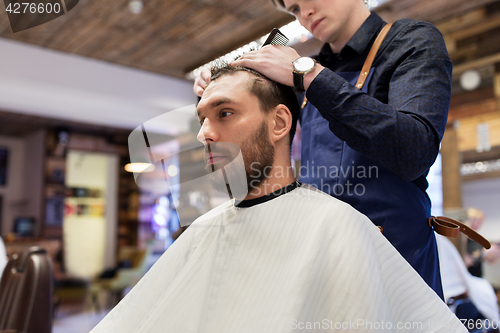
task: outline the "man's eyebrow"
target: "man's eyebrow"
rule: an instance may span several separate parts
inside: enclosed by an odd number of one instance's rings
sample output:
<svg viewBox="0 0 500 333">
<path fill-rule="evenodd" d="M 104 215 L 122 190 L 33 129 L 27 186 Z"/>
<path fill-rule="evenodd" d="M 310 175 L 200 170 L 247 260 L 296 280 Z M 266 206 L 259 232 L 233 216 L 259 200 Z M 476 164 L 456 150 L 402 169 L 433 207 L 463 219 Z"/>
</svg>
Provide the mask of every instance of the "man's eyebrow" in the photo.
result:
<svg viewBox="0 0 500 333">
<path fill-rule="evenodd" d="M 216 107 L 221 105 L 225 103 L 229 103 L 234 102 L 229 98 L 221 98 L 215 101 L 211 104 L 211 107 Z"/>
<path fill-rule="evenodd" d="M 210 106 L 212 108 L 214 108 L 226 103 L 231 103 L 234 101 L 229 98 L 220 98 L 211 103 Z M 200 117 L 200 112 L 198 108 L 196 111 L 197 112 L 197 116 Z"/>
</svg>

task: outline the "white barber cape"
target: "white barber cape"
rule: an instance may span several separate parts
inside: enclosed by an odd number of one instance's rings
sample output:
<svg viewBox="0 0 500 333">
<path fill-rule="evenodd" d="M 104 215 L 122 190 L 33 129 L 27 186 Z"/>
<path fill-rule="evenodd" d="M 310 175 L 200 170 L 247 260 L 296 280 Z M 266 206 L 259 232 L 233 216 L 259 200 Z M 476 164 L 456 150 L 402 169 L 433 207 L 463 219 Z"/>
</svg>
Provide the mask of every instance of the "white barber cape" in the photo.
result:
<svg viewBox="0 0 500 333">
<path fill-rule="evenodd" d="M 259 203 L 245 208 L 235 207 L 233 201 L 222 204 L 199 218 L 182 234 L 122 301 L 93 329 L 91 333 L 137 333 L 141 332 L 212 333 L 349 332 L 468 332 L 463 325 L 385 238 L 369 219 L 348 205 L 306 185 L 293 189 L 293 184 L 287 187 L 289 192 L 280 196 L 255 199 Z"/>
</svg>

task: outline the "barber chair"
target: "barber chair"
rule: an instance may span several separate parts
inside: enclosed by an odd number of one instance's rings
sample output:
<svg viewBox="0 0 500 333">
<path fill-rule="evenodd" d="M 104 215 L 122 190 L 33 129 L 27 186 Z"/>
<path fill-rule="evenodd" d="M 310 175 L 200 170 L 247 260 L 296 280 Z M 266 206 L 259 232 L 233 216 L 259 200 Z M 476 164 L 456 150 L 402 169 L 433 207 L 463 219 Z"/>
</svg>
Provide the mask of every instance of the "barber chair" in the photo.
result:
<svg viewBox="0 0 500 333">
<path fill-rule="evenodd" d="M 53 275 L 52 261 L 44 249 L 34 246 L 19 254 L 14 255 L 5 268 L 0 281 L 0 333 L 51 333 L 52 329 L 52 319 Z"/>
</svg>

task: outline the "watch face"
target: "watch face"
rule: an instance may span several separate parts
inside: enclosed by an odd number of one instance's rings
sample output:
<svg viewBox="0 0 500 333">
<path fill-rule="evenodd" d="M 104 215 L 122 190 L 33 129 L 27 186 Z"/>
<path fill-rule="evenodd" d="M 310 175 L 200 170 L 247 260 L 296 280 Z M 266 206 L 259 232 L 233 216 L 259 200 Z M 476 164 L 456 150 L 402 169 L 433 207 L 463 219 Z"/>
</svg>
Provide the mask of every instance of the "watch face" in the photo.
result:
<svg viewBox="0 0 500 333">
<path fill-rule="evenodd" d="M 294 62 L 294 67 L 296 71 L 302 72 L 306 72 L 310 71 L 314 67 L 315 63 L 313 59 L 308 57 L 301 57 Z"/>
</svg>

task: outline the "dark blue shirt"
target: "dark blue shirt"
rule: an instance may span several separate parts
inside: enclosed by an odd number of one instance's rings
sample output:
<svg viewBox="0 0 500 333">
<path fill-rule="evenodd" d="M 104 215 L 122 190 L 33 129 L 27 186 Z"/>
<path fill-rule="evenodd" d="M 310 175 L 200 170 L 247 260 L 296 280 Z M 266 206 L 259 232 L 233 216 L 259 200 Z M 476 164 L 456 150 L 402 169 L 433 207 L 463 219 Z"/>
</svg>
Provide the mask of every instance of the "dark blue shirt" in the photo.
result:
<svg viewBox="0 0 500 333">
<path fill-rule="evenodd" d="M 406 19 L 395 22 L 387 35 L 376 56 L 364 87 L 361 91 L 354 85 L 372 45 L 385 22 L 373 12 L 339 54 L 333 54 L 327 43 L 316 58 L 325 68 L 312 82 L 306 93 L 309 103 L 301 112 L 302 137 L 300 178 L 302 182 L 309 183 L 349 204 L 370 218 L 375 225 L 383 227 L 383 234 L 437 293 L 443 298 L 435 236 L 427 223 L 430 212 L 430 201 L 425 191 L 428 185 L 426 176 L 437 155 L 446 124 L 451 92 L 451 80 L 452 66 L 442 36 L 438 30 L 430 24 Z"/>
<path fill-rule="evenodd" d="M 396 21 L 383 42 L 373 63 L 374 71 L 368 86 L 368 93 L 363 93 L 333 72 L 356 72 L 360 71 L 375 39 L 385 23 L 376 13 L 372 13 L 339 54 L 334 54 L 326 43 L 317 58 L 322 65 L 326 67 L 312 82 L 306 94 L 307 98 L 329 122 L 331 131 L 338 137 L 345 141 L 350 147 L 383 166 L 402 179 L 414 182 L 423 192 L 428 187 L 426 176 L 438 153 L 440 142 L 444 133 L 451 96 L 451 86 L 452 64 L 447 52 L 441 33 L 432 24 L 405 19 Z"/>
</svg>

